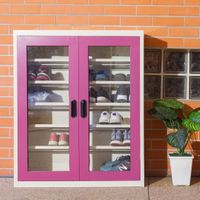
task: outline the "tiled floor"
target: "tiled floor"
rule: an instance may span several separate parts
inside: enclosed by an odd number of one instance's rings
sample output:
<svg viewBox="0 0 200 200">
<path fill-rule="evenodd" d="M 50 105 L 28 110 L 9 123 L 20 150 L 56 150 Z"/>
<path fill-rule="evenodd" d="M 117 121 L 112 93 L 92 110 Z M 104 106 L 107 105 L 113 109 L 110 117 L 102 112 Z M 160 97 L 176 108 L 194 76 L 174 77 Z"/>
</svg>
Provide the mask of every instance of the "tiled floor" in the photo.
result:
<svg viewBox="0 0 200 200">
<path fill-rule="evenodd" d="M 0 178 L 0 200 L 170 200 L 174 199 L 179 200 L 200 200 L 200 178 L 193 178 L 191 186 L 182 186 L 176 187 L 172 186 L 171 182 L 171 178 L 167 177 L 168 178 L 146 178 L 146 185 L 144 188 L 140 187 L 126 188 L 128 187 L 122 188 L 13 188 L 13 178 Z"/>
</svg>

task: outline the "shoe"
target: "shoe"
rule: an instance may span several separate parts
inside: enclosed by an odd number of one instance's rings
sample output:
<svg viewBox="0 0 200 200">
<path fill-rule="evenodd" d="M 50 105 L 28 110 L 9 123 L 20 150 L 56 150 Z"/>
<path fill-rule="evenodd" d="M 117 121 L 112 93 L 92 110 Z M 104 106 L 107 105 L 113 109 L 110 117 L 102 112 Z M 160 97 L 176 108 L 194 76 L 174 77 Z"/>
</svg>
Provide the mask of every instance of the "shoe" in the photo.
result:
<svg viewBox="0 0 200 200">
<path fill-rule="evenodd" d="M 98 91 L 97 89 L 97 102 L 110 102 L 110 99 L 108 94 L 102 87 L 100 88 L 99 89 Z"/>
<path fill-rule="evenodd" d="M 130 169 L 130 156 L 128 155 L 126 156 L 121 156 L 115 160 L 113 161 L 108 161 L 105 163 L 100 167 L 100 171 L 129 171 Z"/>
<path fill-rule="evenodd" d="M 96 71 L 92 69 L 89 69 L 89 81 L 95 81 L 96 73 Z"/>
<path fill-rule="evenodd" d="M 116 112 L 112 112 L 111 114 L 110 121 L 111 124 L 121 124 L 123 120 L 123 117 L 119 114 L 121 113 Z"/>
<path fill-rule="evenodd" d="M 58 135 L 54 132 L 53 131 L 50 135 L 48 145 L 52 146 L 56 146 L 58 143 Z"/>
<path fill-rule="evenodd" d="M 61 146 L 68 145 L 67 138 L 67 134 L 65 133 L 61 133 L 59 137 L 59 140 L 58 145 Z"/>
<path fill-rule="evenodd" d="M 111 136 L 111 140 L 110 145 L 114 145 L 112 146 L 119 145 L 123 145 L 123 135 L 121 131 L 119 130 L 114 129 Z"/>
<path fill-rule="evenodd" d="M 49 75 L 48 71 L 48 67 L 43 65 L 41 65 L 38 69 L 37 77 L 36 80 L 50 80 L 48 73 Z"/>
<path fill-rule="evenodd" d="M 116 101 L 121 103 L 128 102 L 129 89 L 130 88 L 124 85 L 120 85 L 118 89 L 117 90 L 116 97 Z"/>
<path fill-rule="evenodd" d="M 110 80 L 110 76 L 111 76 L 109 72 L 110 71 L 104 70 L 102 70 L 98 72 L 97 71 L 96 78 L 95 77 L 96 81 L 105 80 Z"/>
<path fill-rule="evenodd" d="M 130 74 L 127 74 L 126 77 L 126 81 L 130 81 Z"/>
<path fill-rule="evenodd" d="M 113 79 L 112 77 L 113 81 L 126 81 L 126 77 L 123 73 L 120 73 L 113 75 Z"/>
<path fill-rule="evenodd" d="M 100 124 L 108 124 L 110 121 L 110 115 L 107 111 L 103 111 L 100 116 L 99 121 Z"/>
<path fill-rule="evenodd" d="M 28 71 L 28 80 L 32 81 L 36 80 L 37 75 L 36 74 L 36 70 L 35 66 L 31 66 L 29 70 Z"/>
<path fill-rule="evenodd" d="M 91 103 L 95 103 L 97 100 L 97 93 L 95 89 L 94 88 L 90 88 L 89 93 L 89 98 Z"/>
<path fill-rule="evenodd" d="M 128 146 L 130 145 L 130 129 L 126 129 L 123 133 L 123 145 Z"/>
</svg>

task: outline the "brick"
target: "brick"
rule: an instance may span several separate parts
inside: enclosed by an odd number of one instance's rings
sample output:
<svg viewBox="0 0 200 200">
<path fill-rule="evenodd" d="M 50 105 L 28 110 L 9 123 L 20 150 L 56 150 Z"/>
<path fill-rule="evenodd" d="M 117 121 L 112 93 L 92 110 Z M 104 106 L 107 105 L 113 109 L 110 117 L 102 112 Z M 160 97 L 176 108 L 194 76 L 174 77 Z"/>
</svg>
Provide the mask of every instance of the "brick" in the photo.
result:
<svg viewBox="0 0 200 200">
<path fill-rule="evenodd" d="M 64 4 L 88 4 L 88 0 L 57 0 L 56 3 L 59 4 L 59 3 Z"/>
<path fill-rule="evenodd" d="M 13 126 L 13 119 L 11 118 L 1 118 L 0 122 L 0 126 L 4 127 L 4 126 L 8 127 L 6 126 Z M 1 146 L 1 145 L 0 144 L 0 146 Z"/>
<path fill-rule="evenodd" d="M 153 18 L 153 25 L 158 26 L 184 26 L 184 18 L 176 17 L 178 18 L 168 17 L 156 17 L 158 18 Z"/>
<path fill-rule="evenodd" d="M 136 27 L 122 26 L 114 26 L 110 27 L 105 27 L 105 30 L 137 30 Z"/>
<path fill-rule="evenodd" d="M 154 40 L 152 37 L 151 45 L 152 43 L 152 47 L 160 47 L 158 46 L 172 48 L 179 47 L 183 47 L 184 41 L 183 39 L 179 38 L 160 38 L 160 42 L 159 40 Z"/>
<path fill-rule="evenodd" d="M 25 23 L 30 24 L 55 24 L 55 17 L 53 16 L 25 16 Z"/>
<path fill-rule="evenodd" d="M 9 175 L 12 176 L 14 176 L 14 170 L 12 169 L 9 170 Z"/>
<path fill-rule="evenodd" d="M 72 28 L 72 26 L 70 26 L 64 25 L 66 26 L 62 25 L 64 26 L 43 26 L 38 28 L 41 30 L 71 30 Z"/>
<path fill-rule="evenodd" d="M 13 30 L 32 30 L 41 28 L 41 27 L 33 25 L 28 25 L 24 24 L 26 25 L 11 25 L 10 28 L 10 33 L 13 34 Z"/>
<path fill-rule="evenodd" d="M 120 2 L 120 0 L 108 0 L 110 1 L 104 0 L 89 0 L 89 4 L 119 4 Z"/>
<path fill-rule="evenodd" d="M 9 174 L 9 170 L 7 169 L 0 169 L 0 176 L 8 176 Z"/>
<path fill-rule="evenodd" d="M 0 5 L 0 13 L 3 14 L 8 14 L 10 11 L 10 7 L 7 5 Z"/>
<path fill-rule="evenodd" d="M 0 158 L 0 168 L 13 168 L 13 164 L 14 165 L 13 159 L 5 159 L 1 160 Z"/>
<path fill-rule="evenodd" d="M 108 6 L 110 7 L 105 7 L 104 10 L 104 14 L 109 15 L 135 15 L 136 13 L 136 7 L 130 6 Z"/>
<path fill-rule="evenodd" d="M 151 169 L 156 170 L 158 169 L 165 170 L 168 168 L 168 164 L 167 161 L 162 159 L 163 160 L 151 160 Z"/>
<path fill-rule="evenodd" d="M 103 29 L 103 25 L 101 28 L 101 26 L 95 27 L 97 26 L 72 26 L 72 29 L 75 30 L 102 30 Z"/>
<path fill-rule="evenodd" d="M 14 149 L 9 149 L 9 154 L 10 158 L 13 158 L 14 156 Z"/>
<path fill-rule="evenodd" d="M 142 26 L 147 25 L 145 26 L 150 26 L 152 25 L 152 21 L 151 17 L 122 17 L 121 20 L 121 24 L 124 25 L 138 26 Z"/>
<path fill-rule="evenodd" d="M 138 3 L 138 0 L 121 0 L 121 4 L 134 4 L 138 5 L 138 4 L 142 5 L 140 4 L 151 4 L 151 0 L 140 0 Z"/>
<path fill-rule="evenodd" d="M 198 0 L 185 0 L 185 4 L 188 5 L 200 5 L 200 1 Z"/>
<path fill-rule="evenodd" d="M 146 169 L 145 174 L 147 176 L 151 176 L 154 177 L 152 176 L 160 177 L 167 176 L 167 170 L 160 170 Z"/>
<path fill-rule="evenodd" d="M 0 69 L 0 75 L 8 75 L 9 73 L 9 67 L 7 67 L 1 66 Z M 1 48 L 0 47 L 0 49 L 1 49 Z M 0 52 L 1 52 L 1 51 L 0 50 Z"/>
<path fill-rule="evenodd" d="M 13 42 L 13 37 L 11 36 L 1 36 L 0 39 L 0 44 L 12 44 Z"/>
<path fill-rule="evenodd" d="M 9 135 L 9 128 L 6 128 L 0 127 L 0 137 L 8 137 Z"/>
<path fill-rule="evenodd" d="M 0 25 L 0 34 L 7 34 L 8 33 L 9 27 L 6 25 Z"/>
<path fill-rule="evenodd" d="M 0 147 L 0 158 L 4 158 L 9 157 L 9 149 L 1 149 Z"/>
<path fill-rule="evenodd" d="M 185 17 L 185 26 L 198 26 L 199 28 L 200 22 L 200 17 L 196 18 L 195 16 L 195 18 L 191 17 L 187 17 L 186 19 Z"/>
<path fill-rule="evenodd" d="M 88 24 L 88 17 L 86 16 L 57 16 L 56 19 L 56 24 L 64 24 L 71 25 L 80 24 L 78 25 Z"/>
<path fill-rule="evenodd" d="M 47 4 L 56 3 L 56 0 L 25 0 L 26 3 L 47 3 L 45 4 L 49 3 Z"/>
<path fill-rule="evenodd" d="M 144 120 L 144 125 L 145 129 L 151 129 L 152 127 L 152 121 L 150 120 Z"/>
<path fill-rule="evenodd" d="M 111 16 L 90 16 L 89 20 L 89 24 L 92 25 L 119 25 L 120 21 L 120 18 L 119 17 Z"/>
<path fill-rule="evenodd" d="M 38 5 L 12 5 L 10 9 L 11 14 L 40 14 L 40 6 Z"/>
<path fill-rule="evenodd" d="M 13 106 L 13 99 L 9 97 L 5 98 L 0 98 L 0 105 L 3 106 Z"/>
<path fill-rule="evenodd" d="M 164 138 L 163 140 L 153 140 L 152 143 L 152 149 L 166 149 L 167 147 L 167 142 Z"/>
<path fill-rule="evenodd" d="M 152 130 L 145 130 L 145 138 L 148 139 L 162 139 L 166 138 L 166 130 L 156 130 L 150 129 Z"/>
<path fill-rule="evenodd" d="M 3 55 L 9 54 L 9 47 L 7 46 L 1 46 L 0 50 L 0 54 Z M 0 73 L 1 73 L 1 72 L 0 71 Z"/>
<path fill-rule="evenodd" d="M 14 109 L 13 108 L 9 108 L 9 116 L 14 116 Z"/>
<path fill-rule="evenodd" d="M 68 6 L 64 6 L 62 5 L 63 6 L 59 5 L 61 6 L 55 5 L 50 6 L 46 5 L 42 5 L 41 9 L 41 13 L 44 14 L 70 14 L 71 10 L 72 9 Z"/>
<path fill-rule="evenodd" d="M 147 149 L 151 149 L 151 140 L 145 140 L 145 151 Z"/>
<path fill-rule="evenodd" d="M 0 138 L 0 147 L 13 147 L 14 143 L 13 144 L 13 139 L 10 139 Z"/>
<path fill-rule="evenodd" d="M 22 16 L 15 16 L 3 15 L 5 16 L 0 16 L 0 24 L 20 24 L 24 23 L 24 17 Z"/>
<path fill-rule="evenodd" d="M 199 48 L 200 44 L 200 40 L 198 39 L 193 39 L 187 38 L 189 39 L 185 38 L 184 41 L 184 47 L 187 48 Z"/>
<path fill-rule="evenodd" d="M 169 15 L 180 16 L 198 16 L 199 14 L 199 8 L 195 7 L 170 7 L 169 10 Z"/>
<path fill-rule="evenodd" d="M 145 157 L 149 159 L 166 159 L 167 157 L 167 155 L 166 150 L 162 149 L 164 150 L 149 150 L 145 152 Z"/>
<path fill-rule="evenodd" d="M 169 28 L 169 36 L 178 37 L 198 37 L 199 33 L 199 32 L 198 28 Z"/>
<path fill-rule="evenodd" d="M 104 7 L 100 6 L 72 6 L 71 9 L 71 14 L 76 14 L 78 15 L 83 14 L 87 15 L 94 14 L 96 15 L 105 13 L 104 12 Z"/>
<path fill-rule="evenodd" d="M 0 96 L 9 96 L 9 88 L 4 88 L 0 87 Z"/>
<path fill-rule="evenodd" d="M 9 116 L 9 108 L 1 108 L 0 106 L 0 116 Z"/>
<path fill-rule="evenodd" d="M 5 86 L 11 86 L 13 83 L 13 78 L 9 77 L 1 77 L 0 81 L 0 85 Z"/>
<path fill-rule="evenodd" d="M 184 4 L 184 0 L 152 0 L 152 4 L 161 5 L 183 5 Z"/>
<path fill-rule="evenodd" d="M 169 13 L 169 9 L 168 7 L 152 6 L 138 6 L 137 11 L 137 15 L 151 15 L 149 16 L 156 15 L 168 15 Z"/>
<path fill-rule="evenodd" d="M 152 128 L 155 129 L 165 129 L 165 127 L 162 121 L 160 120 L 152 120 Z"/>
<path fill-rule="evenodd" d="M 168 28 L 162 28 L 158 27 L 160 28 L 155 27 L 157 28 L 152 27 L 154 28 L 146 27 L 139 27 L 140 30 L 144 30 L 144 34 L 146 35 L 153 36 L 167 36 L 168 34 Z"/>
</svg>

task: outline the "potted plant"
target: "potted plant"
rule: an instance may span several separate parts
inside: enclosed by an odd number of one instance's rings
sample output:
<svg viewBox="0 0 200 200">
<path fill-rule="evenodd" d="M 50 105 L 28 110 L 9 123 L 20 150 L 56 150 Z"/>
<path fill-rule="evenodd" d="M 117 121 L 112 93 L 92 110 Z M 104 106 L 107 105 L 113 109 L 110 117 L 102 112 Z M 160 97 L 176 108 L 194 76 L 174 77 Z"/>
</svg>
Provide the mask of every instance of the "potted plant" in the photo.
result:
<svg viewBox="0 0 200 200">
<path fill-rule="evenodd" d="M 167 137 L 167 143 L 178 150 L 174 153 L 169 153 L 168 156 L 170 160 L 170 164 L 172 176 L 173 185 L 190 185 L 191 176 L 192 168 L 193 155 L 189 152 L 185 152 L 186 147 L 190 140 L 193 133 L 200 130 L 200 107 L 191 111 L 188 115 L 185 114 L 184 109 L 184 104 L 178 100 L 172 99 L 160 99 L 154 101 L 153 108 L 148 111 L 151 115 L 161 120 L 164 124 L 169 130 Z"/>
</svg>

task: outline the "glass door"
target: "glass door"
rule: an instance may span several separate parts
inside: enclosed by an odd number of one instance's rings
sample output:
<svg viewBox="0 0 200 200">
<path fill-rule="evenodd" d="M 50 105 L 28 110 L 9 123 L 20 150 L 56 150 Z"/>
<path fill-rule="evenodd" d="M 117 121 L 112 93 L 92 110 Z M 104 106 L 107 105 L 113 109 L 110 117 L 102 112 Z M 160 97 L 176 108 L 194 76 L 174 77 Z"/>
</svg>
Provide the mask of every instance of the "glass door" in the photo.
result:
<svg viewBox="0 0 200 200">
<path fill-rule="evenodd" d="M 139 78 L 140 74 L 139 63 L 139 38 L 135 37 L 85 37 L 79 39 L 80 50 L 79 53 L 80 73 L 79 77 L 81 90 L 79 96 L 80 102 L 81 116 L 79 121 L 80 131 L 79 133 L 81 153 L 80 159 L 81 167 L 81 179 L 86 180 L 138 180 L 140 176 L 140 154 L 139 148 L 140 144 L 139 136 L 140 124 L 140 115 L 139 111 L 140 103 Z"/>
<path fill-rule="evenodd" d="M 77 71 L 78 68 L 76 55 L 77 55 L 77 38 L 55 37 L 40 37 L 36 38 L 26 37 L 18 39 L 18 71 L 19 81 L 18 85 L 19 119 L 19 176 L 21 180 L 78 180 L 78 168 L 79 164 L 77 160 L 78 154 L 78 132 L 77 127 L 78 123 L 77 116 L 78 85 L 76 80 L 78 80 Z"/>
</svg>

